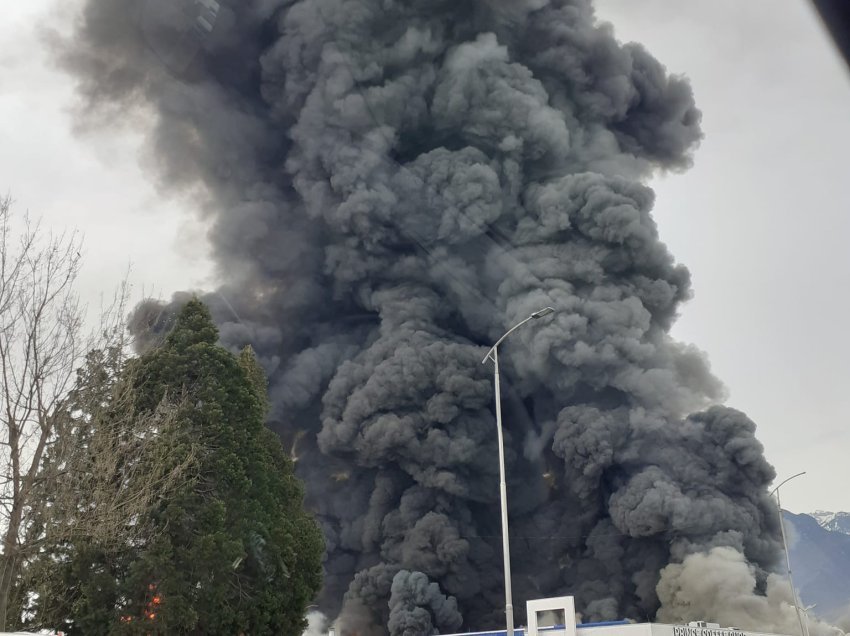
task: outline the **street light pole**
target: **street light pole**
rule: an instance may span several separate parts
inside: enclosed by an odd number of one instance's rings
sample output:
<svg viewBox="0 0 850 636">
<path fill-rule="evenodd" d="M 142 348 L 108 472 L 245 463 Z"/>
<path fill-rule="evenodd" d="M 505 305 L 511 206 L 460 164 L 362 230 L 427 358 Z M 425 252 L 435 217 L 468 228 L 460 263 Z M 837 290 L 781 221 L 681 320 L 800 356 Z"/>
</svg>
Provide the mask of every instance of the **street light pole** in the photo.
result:
<svg viewBox="0 0 850 636">
<path fill-rule="evenodd" d="M 789 481 L 795 478 L 807 474 L 803 471 L 792 476 L 786 479 L 779 484 L 770 492 L 769 497 L 776 493 L 776 501 L 779 514 L 781 534 L 785 553 L 786 567 L 792 594 L 792 599 L 801 629 L 801 636 L 809 636 L 808 625 L 808 615 L 805 623 L 804 623 L 801 612 L 799 600 L 793 582 L 790 562 L 790 558 L 782 513 L 779 491 L 780 487 Z"/>
<path fill-rule="evenodd" d="M 511 585 L 511 574 L 509 540 L 507 500 L 501 403 L 499 363 L 498 358 L 498 346 L 514 331 L 531 320 L 540 318 L 554 312 L 553 307 L 546 307 L 533 313 L 507 331 L 491 348 L 483 360 L 482 365 L 491 359 L 494 364 L 494 381 L 497 433 L 499 457 L 501 516 L 505 589 L 506 636 L 514 636 L 513 611 Z"/>
</svg>

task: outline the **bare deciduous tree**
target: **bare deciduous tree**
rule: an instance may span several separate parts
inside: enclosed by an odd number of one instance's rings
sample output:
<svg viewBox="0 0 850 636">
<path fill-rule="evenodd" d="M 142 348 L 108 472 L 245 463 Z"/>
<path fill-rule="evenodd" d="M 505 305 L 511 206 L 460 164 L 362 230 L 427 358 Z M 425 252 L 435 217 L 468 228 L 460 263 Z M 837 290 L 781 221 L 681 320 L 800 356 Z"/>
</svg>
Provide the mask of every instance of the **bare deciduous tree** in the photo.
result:
<svg viewBox="0 0 850 636">
<path fill-rule="evenodd" d="M 55 438 L 37 480 L 43 495 L 40 499 L 41 510 L 32 543 L 37 548 L 43 545 L 55 546 L 82 537 L 104 550 L 120 549 L 148 537 L 150 530 L 144 524 L 144 514 L 177 485 L 183 485 L 195 478 L 193 469 L 196 465 L 197 449 L 180 424 L 181 411 L 189 407 L 185 395 L 167 396 L 151 410 L 139 410 L 135 390 L 135 376 L 122 364 L 114 368 L 108 360 L 113 356 L 95 349 L 87 357 L 87 364 L 79 373 L 79 379 L 56 426 Z"/>
<path fill-rule="evenodd" d="M 185 394 L 165 396 L 153 409 L 139 409 L 136 388 L 138 379 L 117 348 L 90 351 L 56 423 L 54 439 L 36 481 L 37 503 L 33 507 L 33 520 L 21 556 L 24 562 L 15 604 L 27 618 L 27 627 L 54 628 L 62 623 L 82 583 L 69 578 L 67 566 L 80 551 L 95 552 L 106 562 L 113 562 L 156 537 L 159 530 L 151 525 L 149 512 L 165 501 L 173 490 L 197 480 L 199 449 L 181 422 L 190 406 Z"/>
<path fill-rule="evenodd" d="M 75 379 L 75 371 L 86 349 L 83 335 L 83 310 L 74 289 L 81 262 L 81 237 L 75 232 L 55 234 L 43 231 L 39 224 L 24 216 L 16 230 L 11 210 L 12 200 L 7 196 L 0 200 L 0 527 L 2 531 L 2 554 L 0 558 L 0 631 L 5 627 L 10 591 L 20 564 L 22 541 L 29 524 L 33 493 L 42 459 L 53 437 L 54 427 L 53 416 Z"/>
</svg>

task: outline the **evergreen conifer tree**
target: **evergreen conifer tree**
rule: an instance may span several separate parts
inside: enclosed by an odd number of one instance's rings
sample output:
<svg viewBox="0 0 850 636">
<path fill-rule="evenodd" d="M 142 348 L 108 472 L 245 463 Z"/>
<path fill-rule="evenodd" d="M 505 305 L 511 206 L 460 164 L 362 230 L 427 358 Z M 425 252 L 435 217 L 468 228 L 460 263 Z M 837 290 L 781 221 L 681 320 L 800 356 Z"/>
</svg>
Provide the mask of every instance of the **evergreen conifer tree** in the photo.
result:
<svg viewBox="0 0 850 636">
<path fill-rule="evenodd" d="M 277 437 L 263 425 L 268 406 L 265 377 L 250 347 L 235 356 L 217 344 L 218 333 L 205 306 L 196 299 L 186 304 L 162 345 L 130 362 L 121 377 L 129 383 L 133 415 L 155 423 L 154 413 L 171 397 L 178 410 L 162 426 L 175 427 L 177 431 L 148 431 L 153 437 L 167 433 L 173 447 L 168 455 L 156 454 L 158 461 L 180 462 L 188 455 L 193 455 L 193 477 L 168 490 L 142 519 L 127 519 L 128 524 L 144 524 L 145 534 L 127 544 L 102 550 L 90 540 L 74 540 L 62 559 L 47 560 L 68 589 L 63 599 L 39 598 L 35 624 L 75 634 L 301 634 L 307 605 L 320 588 L 322 544 L 320 529 L 303 508 L 303 491 Z M 61 625 L 50 606 L 62 609 Z"/>
</svg>

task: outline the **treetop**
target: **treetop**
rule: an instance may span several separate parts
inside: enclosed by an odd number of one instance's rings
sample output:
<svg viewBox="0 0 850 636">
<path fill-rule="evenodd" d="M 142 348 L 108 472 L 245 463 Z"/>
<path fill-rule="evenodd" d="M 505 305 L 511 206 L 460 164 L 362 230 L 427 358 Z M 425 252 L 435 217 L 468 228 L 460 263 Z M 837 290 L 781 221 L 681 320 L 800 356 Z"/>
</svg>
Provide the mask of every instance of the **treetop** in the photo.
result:
<svg viewBox="0 0 850 636">
<path fill-rule="evenodd" d="M 213 321 L 209 310 L 197 297 L 193 297 L 178 313 L 174 327 L 165 339 L 167 344 L 179 349 L 184 349 L 194 345 L 203 343 L 214 345 L 218 342 L 218 330 Z"/>
</svg>

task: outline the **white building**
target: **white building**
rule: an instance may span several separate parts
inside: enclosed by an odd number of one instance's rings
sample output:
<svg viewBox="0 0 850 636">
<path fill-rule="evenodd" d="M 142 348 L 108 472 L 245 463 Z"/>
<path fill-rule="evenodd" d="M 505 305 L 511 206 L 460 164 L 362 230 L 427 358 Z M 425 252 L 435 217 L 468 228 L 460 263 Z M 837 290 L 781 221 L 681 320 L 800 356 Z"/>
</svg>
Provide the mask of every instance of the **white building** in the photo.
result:
<svg viewBox="0 0 850 636">
<path fill-rule="evenodd" d="M 514 636 L 776 636 L 771 634 L 742 630 L 735 627 L 722 627 L 717 624 L 698 621 L 683 625 L 673 625 L 657 623 L 632 623 L 628 621 L 620 621 L 601 623 L 576 624 L 575 617 L 574 597 L 567 596 L 554 598 L 527 601 L 527 614 L 529 626 L 521 628 L 516 628 Z M 445 636 L 506 636 L 505 628 L 481 632 L 468 632 Z M 540 626 L 542 615 L 557 616 L 555 626 Z M 546 624 L 552 624 L 550 619 Z"/>
</svg>

